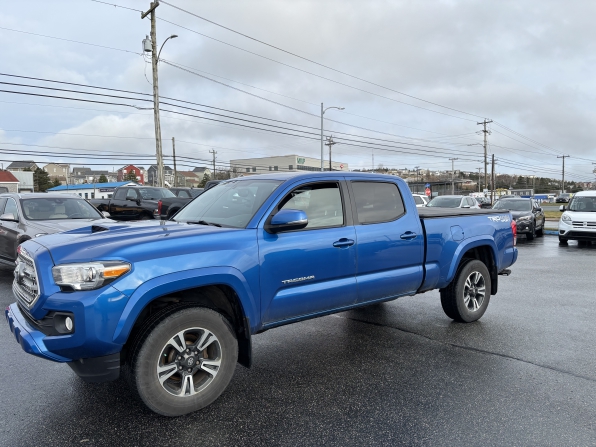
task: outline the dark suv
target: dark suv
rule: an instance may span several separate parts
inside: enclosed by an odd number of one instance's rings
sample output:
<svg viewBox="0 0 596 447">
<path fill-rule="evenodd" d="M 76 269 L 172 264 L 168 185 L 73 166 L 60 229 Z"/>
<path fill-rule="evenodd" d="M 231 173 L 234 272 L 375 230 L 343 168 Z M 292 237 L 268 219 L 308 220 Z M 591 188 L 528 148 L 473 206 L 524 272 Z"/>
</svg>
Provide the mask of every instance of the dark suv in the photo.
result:
<svg viewBox="0 0 596 447">
<path fill-rule="evenodd" d="M 509 198 L 498 200 L 493 207 L 493 209 L 505 209 L 510 211 L 517 224 L 517 234 L 526 234 L 527 240 L 533 240 L 535 236 L 542 236 L 545 222 L 545 216 L 543 210 L 536 201 L 530 198 Z"/>
</svg>

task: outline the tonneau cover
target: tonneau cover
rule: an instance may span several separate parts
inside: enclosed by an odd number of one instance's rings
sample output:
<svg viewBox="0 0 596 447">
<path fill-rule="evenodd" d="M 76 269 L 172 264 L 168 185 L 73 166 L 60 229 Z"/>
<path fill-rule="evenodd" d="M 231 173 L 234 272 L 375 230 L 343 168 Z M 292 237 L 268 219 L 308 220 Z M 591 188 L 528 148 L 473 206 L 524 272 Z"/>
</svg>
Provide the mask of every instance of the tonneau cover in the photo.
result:
<svg viewBox="0 0 596 447">
<path fill-rule="evenodd" d="M 498 214 L 509 213 L 509 211 L 504 209 L 479 209 L 457 208 L 424 207 L 419 207 L 417 210 L 421 218 L 438 218 L 462 216 L 472 215 L 493 214 Z"/>
</svg>

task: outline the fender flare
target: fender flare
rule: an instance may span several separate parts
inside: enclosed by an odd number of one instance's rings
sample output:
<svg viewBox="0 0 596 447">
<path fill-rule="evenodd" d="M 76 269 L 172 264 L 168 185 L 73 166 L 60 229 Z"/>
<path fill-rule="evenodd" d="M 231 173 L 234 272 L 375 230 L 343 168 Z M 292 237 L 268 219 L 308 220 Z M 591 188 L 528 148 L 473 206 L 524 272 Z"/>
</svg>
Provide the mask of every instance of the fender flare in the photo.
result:
<svg viewBox="0 0 596 447">
<path fill-rule="evenodd" d="M 484 235 L 465 239 L 463 243 L 458 246 L 455 252 L 447 275 L 446 282 L 448 284 L 453 280 L 464 254 L 471 249 L 483 246 L 489 246 L 491 250 L 494 262 L 498 269 L 498 265 L 499 265 L 497 257 L 498 249 L 496 244 L 493 238 Z"/>
<path fill-rule="evenodd" d="M 243 315 L 251 321 L 259 321 L 258 317 L 259 306 L 246 280 L 239 270 L 232 267 L 210 267 L 208 268 L 194 269 L 177 272 L 157 277 L 144 283 L 136 289 L 130 297 L 121 315 L 115 330 L 113 338 L 114 342 L 123 345 L 125 344 L 135 323 L 143 309 L 154 299 L 183 290 L 204 286 L 222 284 L 231 287 L 239 297 Z M 254 333 L 254 328 L 250 328 L 251 333 Z"/>
</svg>

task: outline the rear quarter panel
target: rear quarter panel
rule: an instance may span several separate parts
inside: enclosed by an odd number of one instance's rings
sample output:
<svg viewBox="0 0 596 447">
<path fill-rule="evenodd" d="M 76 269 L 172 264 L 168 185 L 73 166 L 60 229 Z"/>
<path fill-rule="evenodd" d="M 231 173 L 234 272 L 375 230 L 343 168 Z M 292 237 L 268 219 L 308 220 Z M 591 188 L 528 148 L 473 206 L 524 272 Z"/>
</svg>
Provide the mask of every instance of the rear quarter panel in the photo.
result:
<svg viewBox="0 0 596 447">
<path fill-rule="evenodd" d="M 506 213 L 488 215 L 484 214 L 454 217 L 434 218 L 423 219 L 423 224 L 425 228 L 427 244 L 426 263 L 426 277 L 420 291 L 446 287 L 455 275 L 458 266 L 466 252 L 474 248 L 486 246 L 490 248 L 494 261 L 498 271 L 508 267 L 515 262 L 517 253 L 514 247 L 511 226 L 511 214 Z"/>
</svg>

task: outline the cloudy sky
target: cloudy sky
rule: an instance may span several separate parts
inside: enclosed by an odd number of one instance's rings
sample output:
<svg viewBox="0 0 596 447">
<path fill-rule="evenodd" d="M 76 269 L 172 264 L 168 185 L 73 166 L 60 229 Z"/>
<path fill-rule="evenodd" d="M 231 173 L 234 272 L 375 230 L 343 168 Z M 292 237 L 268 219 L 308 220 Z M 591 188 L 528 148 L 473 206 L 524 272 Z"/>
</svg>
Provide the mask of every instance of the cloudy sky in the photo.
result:
<svg viewBox="0 0 596 447">
<path fill-rule="evenodd" d="M 165 44 L 159 70 L 161 96 L 196 103 L 186 104 L 162 98 L 162 134 L 165 155 L 171 154 L 171 137 L 175 137 L 181 168 L 206 165 L 211 148 L 217 151 L 217 166 L 225 167 L 230 159 L 289 154 L 320 157 L 320 105 L 345 107 L 345 111 L 327 110 L 325 128 L 335 136 L 334 160 L 349 163 L 351 169 L 368 168 L 381 164 L 387 167 L 448 169 L 454 157 L 456 169 L 473 171 L 482 166 L 482 139 L 477 122 L 490 119 L 489 154 L 495 154 L 498 172 L 561 178 L 561 155 L 566 155 L 566 179 L 593 181 L 596 158 L 595 106 L 596 3 L 585 1 L 377 1 L 169 0 L 157 8 L 158 44 L 173 33 L 179 36 Z M 30 95 L 0 92 L 0 158 L 6 167 L 10 160 L 33 159 L 42 164 L 53 160 L 113 170 L 129 162 L 146 167 L 155 160 L 153 117 L 148 96 L 7 76 L 14 75 L 151 94 L 151 66 L 141 54 L 141 41 L 150 31 L 149 19 L 141 20 L 139 11 L 149 7 L 149 0 L 105 0 L 117 7 L 89 0 L 4 2 L 0 15 L 0 36 L 2 47 L 0 90 L 25 93 Z M 127 99 L 51 90 L 47 87 L 123 96 Z M 34 96 L 50 95 L 120 104 L 107 104 Z M 223 27 L 182 11 L 188 11 Z"/>
</svg>

